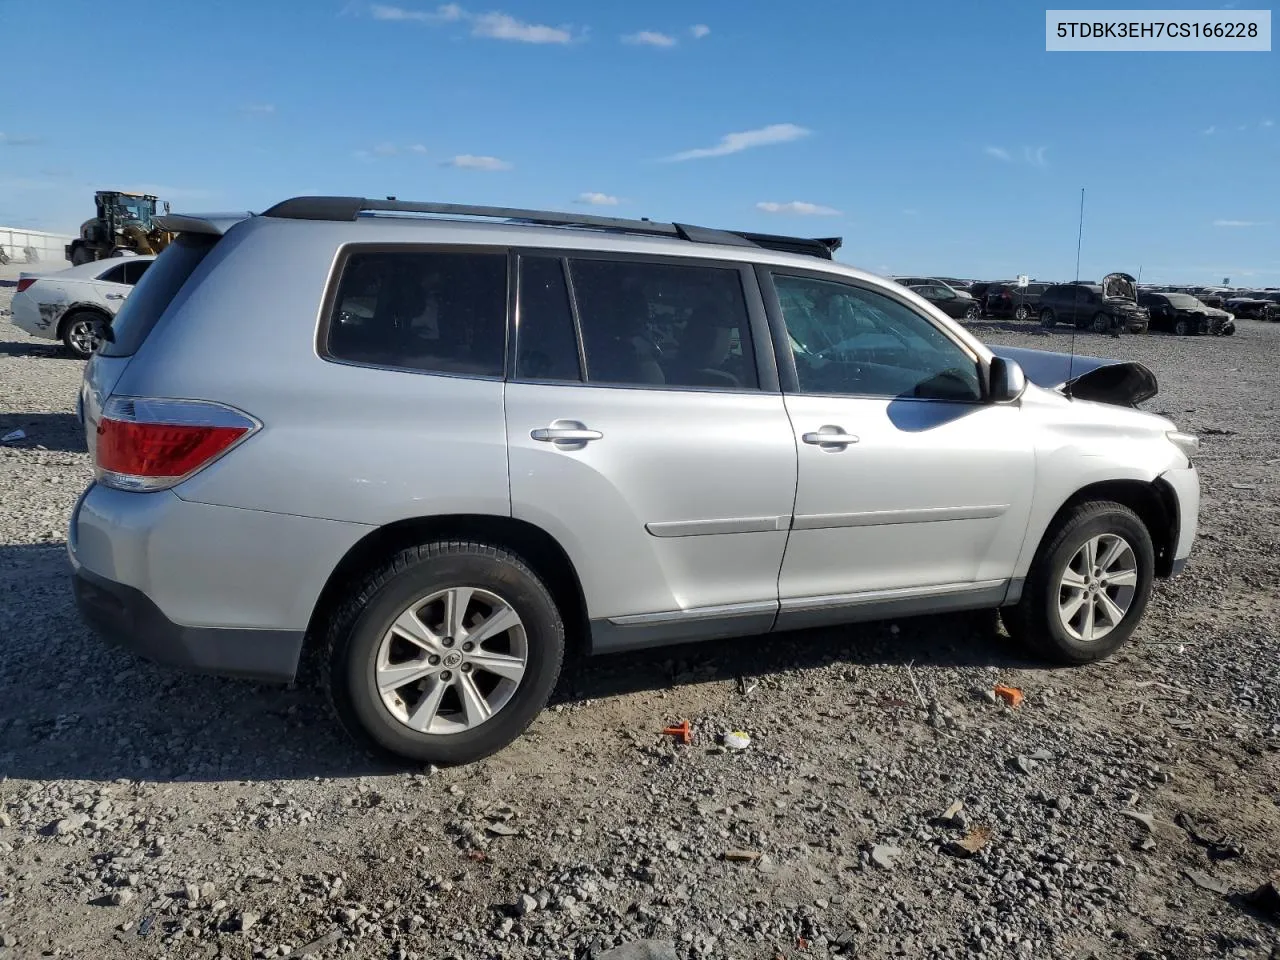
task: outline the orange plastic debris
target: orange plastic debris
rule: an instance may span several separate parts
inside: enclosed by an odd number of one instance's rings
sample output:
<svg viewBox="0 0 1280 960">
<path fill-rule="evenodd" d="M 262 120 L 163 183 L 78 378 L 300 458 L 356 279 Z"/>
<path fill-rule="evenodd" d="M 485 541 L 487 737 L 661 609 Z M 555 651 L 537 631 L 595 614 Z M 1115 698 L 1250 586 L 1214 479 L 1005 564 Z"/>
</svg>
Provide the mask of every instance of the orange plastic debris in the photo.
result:
<svg viewBox="0 0 1280 960">
<path fill-rule="evenodd" d="M 685 720 L 680 724 L 666 727 L 663 731 L 663 735 L 672 736 L 678 738 L 680 742 L 686 745 L 692 743 L 692 736 L 691 727 L 689 721 Z"/>
<path fill-rule="evenodd" d="M 1005 701 L 1008 706 L 1015 709 L 1021 706 L 1024 698 L 1024 694 L 1020 689 L 1003 685 L 996 685 L 994 688 L 995 695 Z"/>
</svg>

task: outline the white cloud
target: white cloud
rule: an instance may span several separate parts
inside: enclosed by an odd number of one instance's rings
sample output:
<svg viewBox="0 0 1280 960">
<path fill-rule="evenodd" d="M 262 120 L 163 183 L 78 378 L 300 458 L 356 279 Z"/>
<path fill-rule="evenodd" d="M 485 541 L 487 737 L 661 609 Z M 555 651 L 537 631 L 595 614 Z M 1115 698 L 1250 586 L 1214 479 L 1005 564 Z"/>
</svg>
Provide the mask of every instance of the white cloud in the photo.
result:
<svg viewBox="0 0 1280 960">
<path fill-rule="evenodd" d="M 376 156 L 394 156 L 398 154 L 399 150 L 397 146 L 393 143 L 387 142 L 376 144 L 372 151 Z"/>
<path fill-rule="evenodd" d="M 25 146 L 38 144 L 42 142 L 40 137 L 29 135 L 12 135 L 0 132 L 0 146 Z"/>
<path fill-rule="evenodd" d="M 474 19 L 473 36 L 538 44 L 569 44 L 572 40 L 572 34 L 566 28 L 525 23 L 507 14 L 494 12 L 478 16 Z"/>
<path fill-rule="evenodd" d="M 1201 132 L 1204 135 L 1213 135 L 1216 131 L 1216 125 L 1211 125 Z"/>
<path fill-rule="evenodd" d="M 599 192 L 583 192 L 579 196 L 576 202 L 583 204 L 602 206 L 616 206 L 620 202 L 618 197 Z"/>
<path fill-rule="evenodd" d="M 433 11 L 422 11 L 384 4 L 373 4 L 369 10 L 375 20 L 395 22 L 415 22 L 425 24 L 472 22 L 472 36 L 539 44 L 566 44 L 572 41 L 572 34 L 568 28 L 526 23 L 500 11 L 474 15 L 455 2 L 438 5 Z"/>
<path fill-rule="evenodd" d="M 802 201 L 794 201 L 783 203 L 771 201 L 763 201 L 756 204 L 757 209 L 770 213 L 811 216 L 840 216 L 840 211 L 829 207 Z"/>
<path fill-rule="evenodd" d="M 412 10 L 396 6 L 380 4 L 373 4 L 370 9 L 371 14 L 375 20 L 430 23 L 439 22 L 453 22 L 461 19 L 465 13 L 458 4 L 450 3 L 437 7 L 435 11 L 424 11 Z"/>
<path fill-rule="evenodd" d="M 1247 125 L 1243 124 L 1238 127 L 1238 131 L 1242 132 L 1247 130 L 1248 129 Z"/>
<path fill-rule="evenodd" d="M 1268 128 L 1274 126 L 1274 121 L 1270 119 L 1266 119 L 1261 122 L 1260 126 L 1264 128 Z"/>
<path fill-rule="evenodd" d="M 907 208 L 902 211 L 904 216 L 913 217 L 917 217 L 920 215 L 920 211 L 915 208 Z"/>
<path fill-rule="evenodd" d="M 623 42 L 634 45 L 644 45 L 662 48 L 674 47 L 677 43 L 676 39 L 669 35 L 654 31 L 643 30 L 633 34 L 626 35 L 622 37 Z"/>
<path fill-rule="evenodd" d="M 425 145 L 419 143 L 411 145 L 407 148 L 409 152 L 419 155 L 424 155 L 429 152 Z"/>
<path fill-rule="evenodd" d="M 1226 219 L 1218 219 L 1212 222 L 1215 227 L 1242 228 L 1265 226 L 1271 225 L 1269 221 L 1257 221 Z"/>
<path fill-rule="evenodd" d="M 1037 148 L 1024 147 L 1024 157 L 1028 163 L 1038 167 L 1043 167 L 1047 166 L 1047 161 L 1045 156 L 1047 148 L 1042 146 Z"/>
<path fill-rule="evenodd" d="M 496 157 L 469 155 L 465 154 L 456 156 L 445 162 L 445 165 L 457 168 L 487 171 L 501 171 L 511 169 L 513 165 Z"/>
<path fill-rule="evenodd" d="M 790 123 L 774 124 L 754 130 L 730 133 L 722 137 L 715 146 L 684 151 L 667 158 L 671 161 L 679 161 L 727 155 L 755 147 L 788 142 L 800 139 L 812 133 L 809 129 Z"/>
<path fill-rule="evenodd" d="M 701 39 L 709 35 L 711 31 L 708 25 L 702 24 L 696 24 L 691 27 L 690 30 L 691 35 L 696 39 Z"/>
<path fill-rule="evenodd" d="M 250 103 L 243 106 L 243 112 L 250 115 L 263 116 L 273 115 L 276 111 L 275 105 L 270 103 Z"/>
<path fill-rule="evenodd" d="M 1008 151 L 1000 147 L 994 146 L 985 146 L 984 153 L 989 156 L 1007 162 L 1011 162 L 1012 158 Z"/>
</svg>

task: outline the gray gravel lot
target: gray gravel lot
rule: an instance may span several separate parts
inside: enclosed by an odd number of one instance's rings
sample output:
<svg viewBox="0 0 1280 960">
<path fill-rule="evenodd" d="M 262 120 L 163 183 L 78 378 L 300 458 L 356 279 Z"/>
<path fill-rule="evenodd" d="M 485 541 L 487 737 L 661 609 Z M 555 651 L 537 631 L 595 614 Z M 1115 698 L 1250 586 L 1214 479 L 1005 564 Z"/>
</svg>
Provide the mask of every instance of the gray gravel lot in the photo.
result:
<svg viewBox="0 0 1280 960">
<path fill-rule="evenodd" d="M 1112 661 L 1081 669 L 1045 669 L 1010 647 L 986 617 L 943 617 L 693 646 L 570 664 L 554 701 L 525 738 L 489 761 L 450 771 L 387 769 L 355 751 L 333 724 L 310 672 L 289 689 L 181 675 L 103 648 L 78 622 L 68 591 L 63 524 L 90 471 L 72 411 L 82 365 L 0 321 L 0 435 L 21 427 L 29 438 L 0 449 L 0 957 L 588 957 L 625 942 L 649 939 L 673 945 L 625 957 L 1280 957 L 1280 927 L 1242 897 L 1280 871 L 1280 665 L 1278 649 L 1280 326 L 1243 321 L 1233 339 L 1078 336 L 1077 350 L 1143 360 L 1158 374 L 1162 393 L 1147 406 L 1204 435 L 1202 533 L 1187 574 L 1159 587 L 1134 643 Z M 1010 324 L 977 328 L 989 340 L 1063 350 L 1070 335 Z M 997 681 L 1025 690 L 1018 711 L 989 701 Z M 695 743 L 680 747 L 659 731 L 688 718 Z M 718 737 L 735 729 L 751 734 L 746 750 L 725 750 Z"/>
</svg>

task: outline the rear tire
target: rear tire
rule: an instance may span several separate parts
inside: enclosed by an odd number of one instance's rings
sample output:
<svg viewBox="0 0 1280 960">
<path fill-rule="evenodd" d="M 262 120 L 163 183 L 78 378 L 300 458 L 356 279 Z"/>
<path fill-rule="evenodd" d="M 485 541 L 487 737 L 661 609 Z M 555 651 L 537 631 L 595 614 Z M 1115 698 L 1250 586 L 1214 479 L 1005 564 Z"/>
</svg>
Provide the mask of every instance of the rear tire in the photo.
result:
<svg viewBox="0 0 1280 960">
<path fill-rule="evenodd" d="M 1180 319 L 1175 322 L 1173 333 L 1178 336 L 1188 336 L 1191 332 L 1190 323 L 1186 320 Z"/>
<path fill-rule="evenodd" d="M 1154 577 L 1154 549 L 1149 531 L 1133 510 L 1112 501 L 1095 500 L 1080 503 L 1062 515 L 1046 533 L 1030 569 L 1018 604 L 1002 609 L 1002 619 L 1010 636 L 1044 657 L 1060 663 L 1075 665 L 1101 660 L 1112 654 L 1131 637 L 1148 604 Z M 1095 544 L 1093 569 L 1085 569 L 1090 543 Z"/>
<path fill-rule="evenodd" d="M 522 559 L 500 547 L 476 542 L 441 541 L 408 548 L 373 573 L 331 619 L 323 659 L 328 691 L 337 717 L 350 736 L 379 754 L 441 766 L 469 763 L 494 753 L 518 739 L 545 705 L 559 676 L 565 646 L 562 616 L 544 583 Z"/>
<path fill-rule="evenodd" d="M 1043 308 L 1039 314 L 1040 323 L 1043 328 L 1050 329 L 1056 325 L 1057 319 L 1053 310 L 1049 308 Z"/>
<path fill-rule="evenodd" d="M 77 359 L 88 359 L 101 343 L 101 328 L 107 324 L 100 315 L 86 311 L 80 311 L 70 315 L 63 321 L 62 342 L 69 353 Z"/>
</svg>

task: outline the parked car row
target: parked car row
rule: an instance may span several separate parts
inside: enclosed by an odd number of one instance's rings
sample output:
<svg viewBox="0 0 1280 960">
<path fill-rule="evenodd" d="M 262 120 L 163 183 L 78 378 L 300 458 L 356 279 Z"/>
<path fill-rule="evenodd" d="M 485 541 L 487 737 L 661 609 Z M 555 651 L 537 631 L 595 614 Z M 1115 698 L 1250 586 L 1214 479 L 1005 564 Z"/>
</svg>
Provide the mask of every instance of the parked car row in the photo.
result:
<svg viewBox="0 0 1280 960">
<path fill-rule="evenodd" d="M 954 318 L 971 320 L 989 318 L 1037 321 L 1044 327 L 1054 327 L 1061 323 L 1101 333 L 1158 331 L 1179 335 L 1233 335 L 1236 317 L 1280 323 L 1280 290 L 1236 290 L 1202 287 L 1162 287 L 1138 284 L 1132 276 L 1119 272 L 1106 275 L 1100 282 L 1084 281 L 1060 283 L 1032 280 L 1020 286 L 1017 281 L 976 281 L 915 276 L 893 277 L 896 282 L 916 292 Z"/>
</svg>

